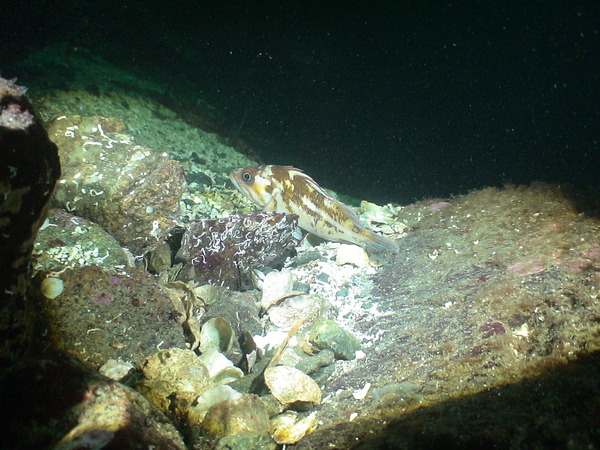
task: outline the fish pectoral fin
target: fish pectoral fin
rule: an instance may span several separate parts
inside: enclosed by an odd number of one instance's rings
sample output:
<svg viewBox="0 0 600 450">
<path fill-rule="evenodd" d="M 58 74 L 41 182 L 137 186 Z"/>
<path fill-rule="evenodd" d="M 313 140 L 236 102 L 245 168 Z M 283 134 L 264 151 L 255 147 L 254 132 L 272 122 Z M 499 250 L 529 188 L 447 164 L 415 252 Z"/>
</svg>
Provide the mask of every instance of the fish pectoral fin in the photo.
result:
<svg viewBox="0 0 600 450">
<path fill-rule="evenodd" d="M 276 199 L 281 193 L 281 189 L 279 188 L 275 188 L 277 189 L 274 189 L 268 202 L 263 206 L 262 210 L 263 212 L 272 211 L 276 211 L 277 203 Z"/>
</svg>

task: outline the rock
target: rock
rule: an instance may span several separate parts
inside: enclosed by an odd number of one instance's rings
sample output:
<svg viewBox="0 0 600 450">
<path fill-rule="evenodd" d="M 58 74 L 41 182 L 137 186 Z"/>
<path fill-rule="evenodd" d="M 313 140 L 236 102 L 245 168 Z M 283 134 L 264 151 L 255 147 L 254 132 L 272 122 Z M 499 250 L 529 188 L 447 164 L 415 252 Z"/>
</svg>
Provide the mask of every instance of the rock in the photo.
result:
<svg viewBox="0 0 600 450">
<path fill-rule="evenodd" d="M 281 363 L 284 365 L 296 368 L 302 372 L 308 374 L 312 374 L 322 367 L 332 365 L 335 361 L 334 351 L 330 349 L 324 349 L 313 355 L 309 355 L 297 347 L 288 347 L 282 356 Z"/>
<path fill-rule="evenodd" d="M 34 302 L 63 300 L 59 287 L 64 278 L 51 277 L 53 285 L 44 285 L 46 300 L 34 298 L 31 280 L 31 254 L 35 238 L 46 217 L 49 199 L 60 173 L 57 146 L 51 142 L 24 94 L 26 90 L 0 77 L 0 257 L 0 343 L 0 386 L 0 414 L 3 418 L 3 439 L 14 448 L 143 448 L 184 449 L 185 445 L 178 432 L 163 415 L 138 393 L 83 366 L 77 361 L 53 349 L 38 317 L 40 305 Z"/>
<path fill-rule="evenodd" d="M 245 450 L 250 449 L 273 450 L 279 449 L 279 447 L 272 439 L 268 433 L 262 434 L 242 434 L 234 436 L 225 436 L 219 439 L 213 448 L 216 450 Z"/>
<path fill-rule="evenodd" d="M 96 222 L 115 235 L 120 242 L 135 254 L 142 254 L 164 239 L 173 226 L 179 211 L 179 202 L 185 187 L 185 180 L 181 164 L 170 158 L 164 153 L 160 154 L 148 148 L 135 144 L 133 137 L 127 134 L 125 125 L 118 118 L 63 116 L 56 119 L 49 127 L 49 133 L 53 141 L 58 144 L 63 170 L 63 174 L 55 193 L 55 205 Z"/>
<path fill-rule="evenodd" d="M 35 270 L 52 271 L 59 270 L 65 267 L 71 267 L 87 265 L 94 265 L 106 268 L 112 268 L 116 266 L 124 267 L 130 264 L 126 253 L 113 236 L 104 230 L 101 226 L 82 217 L 76 216 L 61 209 L 51 209 L 47 219 L 38 235 L 33 252 Z"/>
<path fill-rule="evenodd" d="M 355 352 L 361 348 L 361 345 L 357 338 L 331 320 L 323 320 L 315 324 L 310 333 L 310 340 L 318 347 L 322 349 L 330 349 L 334 351 L 336 358 L 341 359 L 350 360 L 355 358 Z"/>
<path fill-rule="evenodd" d="M 30 257 L 37 233 L 47 214 L 47 206 L 56 182 L 60 176 L 60 164 L 56 145 L 48 139 L 48 135 L 34 112 L 31 103 L 25 95 L 26 89 L 9 80 L 0 77 L 0 289 L 0 368 L 22 358 L 32 338 L 30 334 L 35 308 L 27 308 L 26 293 L 31 275 Z"/>
<path fill-rule="evenodd" d="M 52 352 L 19 368 L 3 378 L 0 393 L 0 405 L 10 406 L 2 409 L 3 417 L 3 438 L 10 442 L 11 448 L 52 448 L 64 450 L 78 448 L 139 448 L 182 449 L 186 448 L 178 431 L 161 412 L 139 393 L 115 381 L 109 380 L 95 371 L 91 371 L 72 358 Z"/>
<path fill-rule="evenodd" d="M 141 269 L 129 268 L 113 271 L 94 266 L 86 266 L 68 269 L 58 275 L 64 286 L 62 294 L 54 299 L 45 299 L 43 310 L 46 317 L 51 339 L 55 346 L 76 357 L 88 365 L 96 369 L 103 365 L 108 359 L 119 359 L 136 363 L 142 362 L 145 357 L 155 352 L 157 348 L 186 347 L 182 328 L 172 317 L 173 308 L 165 289 L 157 283 L 153 277 Z"/>
<path fill-rule="evenodd" d="M 301 253 L 299 253 L 297 257 L 292 261 L 292 267 L 299 267 L 307 265 L 315 261 L 319 261 L 322 257 L 321 253 L 318 250 L 312 249 L 310 250 L 306 250 Z"/>
<path fill-rule="evenodd" d="M 160 409 L 179 423 L 184 425 L 189 410 L 199 396 L 208 390 L 212 386 L 208 369 L 193 351 L 185 349 L 169 349 L 160 351 L 150 356 L 142 363 L 141 367 L 144 378 L 136 385 L 136 389 Z"/>
<path fill-rule="evenodd" d="M 250 274 L 251 269 L 261 269 L 267 266 L 281 265 L 296 241 L 293 236 L 297 226 L 297 217 L 280 213 L 267 212 L 242 215 L 235 215 L 217 219 L 195 221 L 184 234 L 176 260 L 185 263 L 178 278 L 185 281 L 195 280 L 204 283 L 209 283 L 241 290 L 251 287 Z"/>
<path fill-rule="evenodd" d="M 209 409 L 201 426 L 203 430 L 213 436 L 235 436 L 241 434 L 267 434 L 269 430 L 269 418 L 265 407 L 261 400 L 255 395 L 246 394 L 236 398 L 230 398 L 214 405 Z"/>
<path fill-rule="evenodd" d="M 259 300 L 259 292 L 255 290 L 251 290 L 242 292 L 234 291 L 219 288 L 219 293 L 208 307 L 202 320 L 208 320 L 215 317 L 220 317 L 228 321 L 233 328 L 235 336 L 238 337 L 245 331 L 249 331 L 252 335 L 261 334 L 263 331 L 263 326 L 260 321 L 258 304 Z M 239 351 L 239 345 L 235 341 L 232 351 Z"/>
<path fill-rule="evenodd" d="M 108 382 L 90 386 L 84 395 L 82 404 L 78 408 L 77 420 L 78 424 L 71 431 L 60 440 L 55 448 L 59 450 L 64 450 L 76 448 L 137 448 L 185 449 L 184 444 L 176 429 L 140 395 L 124 385 Z"/>
</svg>

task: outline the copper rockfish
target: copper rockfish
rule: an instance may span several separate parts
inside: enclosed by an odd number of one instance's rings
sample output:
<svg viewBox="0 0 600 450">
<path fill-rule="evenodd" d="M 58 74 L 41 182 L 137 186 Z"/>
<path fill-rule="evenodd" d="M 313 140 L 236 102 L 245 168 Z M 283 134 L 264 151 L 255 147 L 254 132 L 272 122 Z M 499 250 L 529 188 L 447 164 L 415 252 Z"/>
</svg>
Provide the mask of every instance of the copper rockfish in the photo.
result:
<svg viewBox="0 0 600 450">
<path fill-rule="evenodd" d="M 266 165 L 249 167 L 233 171 L 229 176 L 237 189 L 265 211 L 272 211 L 299 215 L 298 223 L 301 228 L 322 238 L 334 241 L 355 244 L 376 252 L 384 251 L 397 252 L 399 248 L 395 242 L 366 229 L 352 210 L 326 192 L 314 180 L 299 169 L 289 166 Z"/>
</svg>

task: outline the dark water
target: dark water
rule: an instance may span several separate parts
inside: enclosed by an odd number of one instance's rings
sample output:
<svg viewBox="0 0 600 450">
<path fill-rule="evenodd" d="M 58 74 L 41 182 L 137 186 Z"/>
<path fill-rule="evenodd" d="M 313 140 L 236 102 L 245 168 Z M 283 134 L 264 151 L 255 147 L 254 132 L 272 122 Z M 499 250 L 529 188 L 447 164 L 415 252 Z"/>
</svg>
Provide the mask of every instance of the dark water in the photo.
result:
<svg viewBox="0 0 600 450">
<path fill-rule="evenodd" d="M 226 2 L 177 1 L 173 2 L 113 1 L 68 1 L 2 1 L 0 69 L 5 77 L 19 76 L 27 85 L 27 74 L 14 73 L 13 68 L 30 53 L 54 42 L 68 42 L 75 48 L 86 48 L 125 69 L 164 84 L 169 97 L 192 109 L 196 98 L 212 103 L 232 134 L 245 140 L 265 162 L 300 166 L 323 185 L 360 198 L 406 203 L 418 198 L 453 195 L 484 186 L 539 181 L 600 186 L 599 118 L 600 92 L 600 3 L 595 0 L 584 1 L 356 2 Z"/>
</svg>

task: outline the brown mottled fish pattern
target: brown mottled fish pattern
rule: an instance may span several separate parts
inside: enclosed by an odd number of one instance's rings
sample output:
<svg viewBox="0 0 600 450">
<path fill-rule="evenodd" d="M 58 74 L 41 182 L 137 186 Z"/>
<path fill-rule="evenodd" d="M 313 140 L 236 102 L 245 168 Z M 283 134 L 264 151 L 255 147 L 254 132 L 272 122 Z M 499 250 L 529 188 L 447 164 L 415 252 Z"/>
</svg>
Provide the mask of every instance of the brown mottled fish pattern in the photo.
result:
<svg viewBox="0 0 600 450">
<path fill-rule="evenodd" d="M 299 169 L 289 166 L 267 165 L 263 166 L 254 166 L 236 170 L 229 175 L 236 188 L 265 211 L 273 211 L 299 215 L 298 225 L 303 229 L 325 239 L 340 242 L 356 244 L 373 251 L 398 252 L 399 248 L 397 243 L 365 228 L 355 213 L 347 206 L 323 190 L 314 180 Z"/>
</svg>

